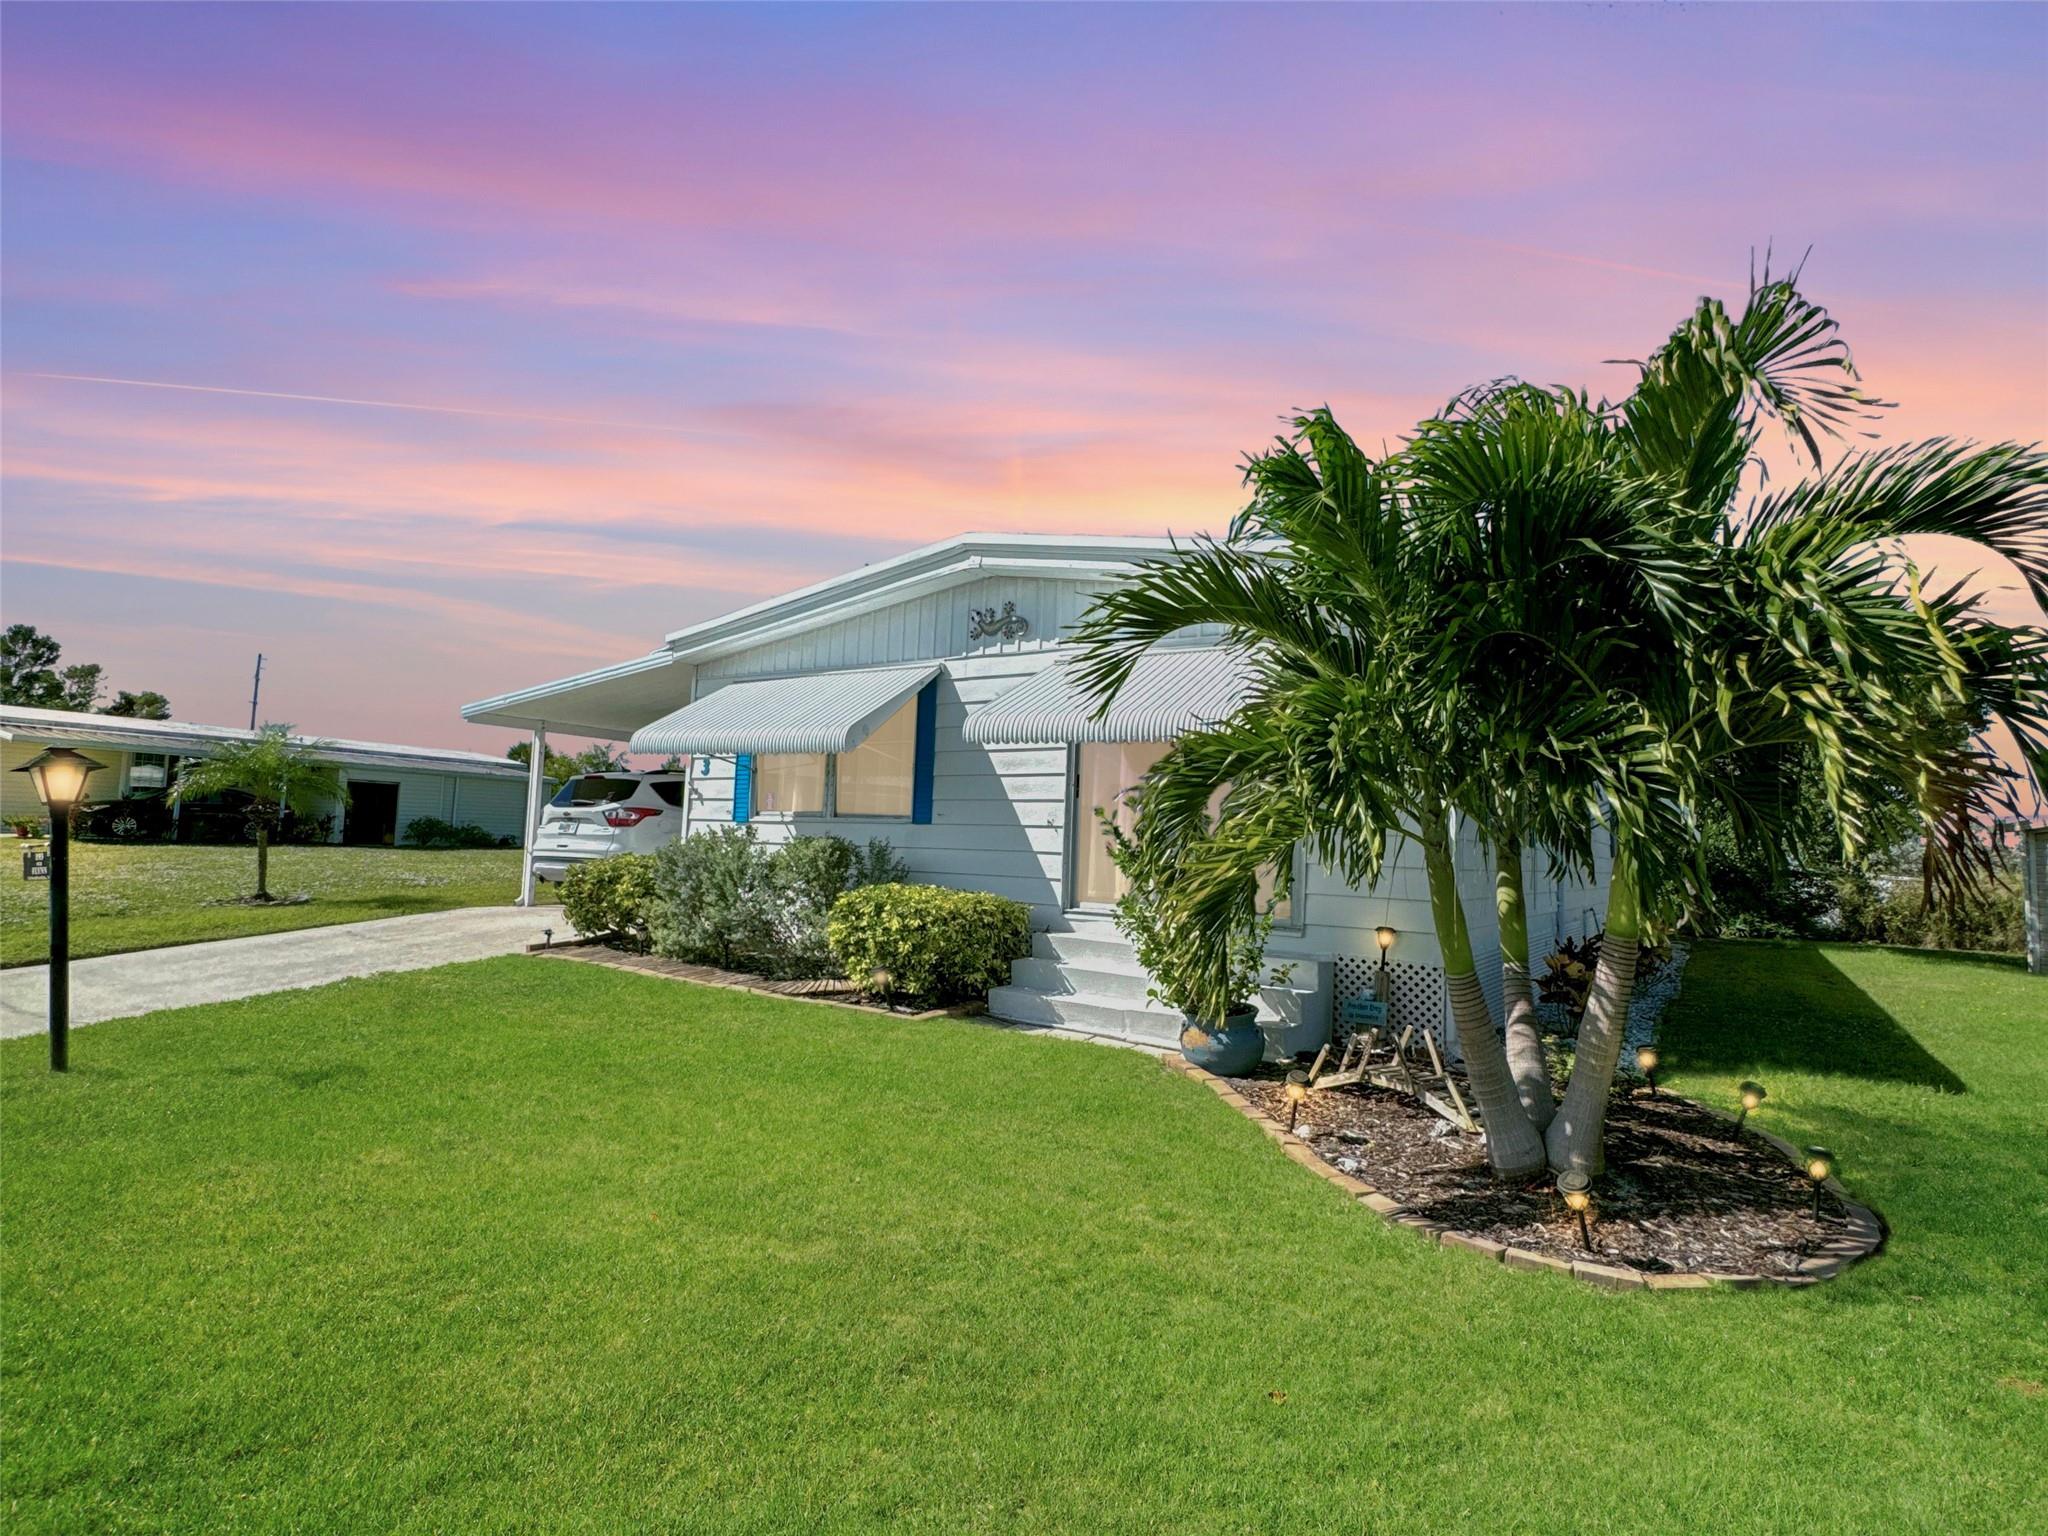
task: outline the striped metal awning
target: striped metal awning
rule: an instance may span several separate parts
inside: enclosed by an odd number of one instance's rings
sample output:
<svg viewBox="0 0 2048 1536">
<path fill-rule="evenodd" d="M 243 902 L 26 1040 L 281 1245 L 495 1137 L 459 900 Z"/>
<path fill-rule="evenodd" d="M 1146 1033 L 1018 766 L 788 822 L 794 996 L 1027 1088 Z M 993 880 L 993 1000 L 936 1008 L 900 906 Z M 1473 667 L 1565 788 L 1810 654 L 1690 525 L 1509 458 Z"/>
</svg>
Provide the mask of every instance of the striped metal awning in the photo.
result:
<svg viewBox="0 0 2048 1536">
<path fill-rule="evenodd" d="M 966 740 L 985 746 L 1037 745 L 1050 743 L 1167 741 L 1227 718 L 1249 699 L 1256 677 L 1256 662 L 1240 650 L 1215 647 L 1164 647 L 1145 652 L 1104 712 L 1098 714 L 1097 701 L 1079 685 L 1074 675 L 1075 659 L 1067 656 L 991 702 L 965 723 Z"/>
<path fill-rule="evenodd" d="M 637 730 L 628 742 L 631 752 L 656 754 L 725 753 L 844 753 L 859 745 L 906 701 L 943 669 L 937 663 L 820 673 L 727 685 Z"/>
</svg>

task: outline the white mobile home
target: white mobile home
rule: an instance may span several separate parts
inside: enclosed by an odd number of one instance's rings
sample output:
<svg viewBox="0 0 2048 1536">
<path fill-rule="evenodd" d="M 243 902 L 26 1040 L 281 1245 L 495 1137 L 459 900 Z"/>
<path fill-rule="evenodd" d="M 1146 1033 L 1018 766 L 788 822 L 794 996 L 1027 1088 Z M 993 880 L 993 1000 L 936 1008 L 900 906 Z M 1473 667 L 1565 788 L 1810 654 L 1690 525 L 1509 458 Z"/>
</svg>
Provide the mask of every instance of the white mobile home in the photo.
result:
<svg viewBox="0 0 2048 1536">
<path fill-rule="evenodd" d="M 811 832 L 889 840 L 917 879 L 1007 895 L 1031 905 L 1038 948 L 990 1002 L 997 1015 L 1169 1045 L 1178 1024 L 1145 998 L 1145 982 L 1106 916 L 1119 888 L 1093 808 L 1112 806 L 1176 735 L 1230 712 L 1245 683 L 1237 661 L 1199 636 L 1150 655 L 1101 720 L 1068 684 L 1069 632 L 1093 600 L 1142 561 L 1172 557 L 1167 539 L 968 534 L 679 631 L 640 658 L 466 706 L 469 721 L 532 731 L 539 763 L 547 730 L 628 742 L 633 750 L 689 759 L 688 828 L 745 821 L 770 841 Z M 1358 890 L 1322 868 L 1302 868 L 1270 954 L 1298 962 L 1289 986 L 1267 991 L 1267 1008 L 1315 1035 L 1327 1029 L 1333 1003 L 1372 992 L 1381 960 L 1375 929 L 1395 930 L 1386 962 L 1397 1021 L 1414 1020 L 1445 1038 L 1447 1007 L 1418 850 L 1404 846 L 1376 889 Z M 1605 891 L 1553 883 L 1532 856 L 1528 888 L 1533 943 L 1591 931 Z M 1490 871 L 1469 833 L 1459 845 L 1481 974 L 1499 1002 Z M 528 803 L 529 835 L 542 810 L 537 776 Z"/>
<path fill-rule="evenodd" d="M 350 800 L 333 808 L 331 841 L 383 847 L 404 841 L 406 827 L 422 817 L 479 826 L 499 837 L 519 837 L 525 824 L 525 769 L 510 760 L 470 752 L 353 741 L 326 741 L 320 756 L 338 766 Z M 49 745 L 81 750 L 104 766 L 88 782 L 93 804 L 160 795 L 172 783 L 181 760 L 204 755 L 221 744 L 248 740 L 256 733 L 227 727 L 0 704 L 0 811 L 7 818 L 41 819 L 43 811 L 26 776 L 12 772 Z"/>
</svg>

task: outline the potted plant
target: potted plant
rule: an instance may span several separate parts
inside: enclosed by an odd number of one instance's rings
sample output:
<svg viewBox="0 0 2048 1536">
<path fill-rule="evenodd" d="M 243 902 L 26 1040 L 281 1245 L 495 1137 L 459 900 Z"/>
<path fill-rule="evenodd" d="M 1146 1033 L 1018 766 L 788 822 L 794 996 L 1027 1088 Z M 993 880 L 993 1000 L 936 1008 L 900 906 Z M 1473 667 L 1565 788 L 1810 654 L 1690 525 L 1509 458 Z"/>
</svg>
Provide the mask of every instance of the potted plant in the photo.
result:
<svg viewBox="0 0 2048 1536">
<path fill-rule="evenodd" d="M 1266 978 L 1265 951 L 1273 923 L 1271 902 L 1261 907 L 1249 892 L 1240 916 L 1221 937 L 1198 926 L 1184 903 L 1174 899 L 1180 873 L 1177 858 L 1154 840 L 1126 833 L 1107 812 L 1097 809 L 1110 844 L 1110 856 L 1129 884 L 1116 906 L 1114 919 L 1152 980 L 1149 996 L 1182 1014 L 1181 1054 L 1192 1064 L 1222 1076 L 1243 1076 L 1263 1058 L 1266 1038 L 1258 1023 L 1258 991 Z"/>
<path fill-rule="evenodd" d="M 41 831 L 41 823 L 33 818 L 16 817 L 9 819 L 8 823 L 17 838 L 25 839 L 37 836 Z"/>
</svg>

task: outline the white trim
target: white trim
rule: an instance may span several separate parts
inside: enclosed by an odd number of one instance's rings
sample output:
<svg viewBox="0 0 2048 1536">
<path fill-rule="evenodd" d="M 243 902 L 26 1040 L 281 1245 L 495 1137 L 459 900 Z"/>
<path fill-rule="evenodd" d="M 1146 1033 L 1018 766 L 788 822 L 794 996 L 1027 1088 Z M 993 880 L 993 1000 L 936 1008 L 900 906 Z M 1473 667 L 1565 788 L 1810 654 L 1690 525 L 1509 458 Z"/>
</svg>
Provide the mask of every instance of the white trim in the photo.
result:
<svg viewBox="0 0 2048 1536">
<path fill-rule="evenodd" d="M 527 798 L 522 863 L 521 888 L 517 905 L 528 907 L 535 905 L 535 877 L 534 870 L 535 846 L 545 799 L 545 763 L 547 747 L 546 726 L 542 724 L 534 727 L 530 736 L 530 757 L 527 776 Z"/>
<path fill-rule="evenodd" d="M 0 725 L 11 739 L 92 746 L 96 744 L 108 750 L 160 752 L 187 758 L 217 745 L 255 740 L 259 733 L 240 728 L 0 704 Z M 295 732 L 289 739 L 300 746 L 318 745 L 322 758 L 336 765 L 505 777 L 518 777 L 518 767 L 504 759 L 457 749 L 441 749 L 327 738 Z"/>
</svg>

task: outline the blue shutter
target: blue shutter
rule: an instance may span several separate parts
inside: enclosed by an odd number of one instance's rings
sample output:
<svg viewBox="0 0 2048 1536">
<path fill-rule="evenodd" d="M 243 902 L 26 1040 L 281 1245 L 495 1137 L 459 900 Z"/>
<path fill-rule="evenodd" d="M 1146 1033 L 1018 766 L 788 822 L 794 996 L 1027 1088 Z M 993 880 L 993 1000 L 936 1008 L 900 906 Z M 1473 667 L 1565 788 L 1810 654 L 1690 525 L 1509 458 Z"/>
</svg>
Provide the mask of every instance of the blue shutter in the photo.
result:
<svg viewBox="0 0 2048 1536">
<path fill-rule="evenodd" d="M 913 823 L 930 823 L 933 818 L 933 800 L 938 678 L 932 678 L 918 693 L 916 704 L 913 794 L 911 819 Z"/>
<path fill-rule="evenodd" d="M 732 818 L 735 823 L 750 822 L 752 805 L 752 754 L 740 754 L 735 759 L 735 767 Z"/>
</svg>

